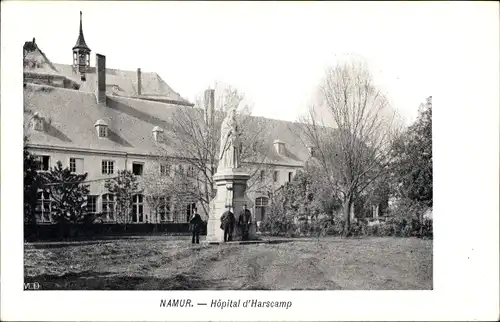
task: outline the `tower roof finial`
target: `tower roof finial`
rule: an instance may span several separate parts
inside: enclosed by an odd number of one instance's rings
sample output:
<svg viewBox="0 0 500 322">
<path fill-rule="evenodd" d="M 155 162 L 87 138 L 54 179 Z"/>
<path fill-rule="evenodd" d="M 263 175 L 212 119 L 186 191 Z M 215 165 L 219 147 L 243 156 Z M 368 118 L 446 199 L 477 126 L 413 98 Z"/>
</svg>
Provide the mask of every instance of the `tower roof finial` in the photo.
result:
<svg viewBox="0 0 500 322">
<path fill-rule="evenodd" d="M 85 41 L 83 33 L 82 20 L 82 11 L 80 11 L 80 22 L 79 35 L 76 43 L 74 47 L 73 46 L 73 50 L 78 49 L 89 52 L 91 51 L 89 47 L 87 45 Z"/>
</svg>

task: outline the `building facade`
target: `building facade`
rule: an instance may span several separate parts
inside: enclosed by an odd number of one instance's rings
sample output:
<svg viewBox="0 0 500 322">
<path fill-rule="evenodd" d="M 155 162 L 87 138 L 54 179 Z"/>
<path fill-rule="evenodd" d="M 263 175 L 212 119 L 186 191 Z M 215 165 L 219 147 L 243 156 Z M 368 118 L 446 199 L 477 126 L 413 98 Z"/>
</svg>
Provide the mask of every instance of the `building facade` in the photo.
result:
<svg viewBox="0 0 500 322">
<path fill-rule="evenodd" d="M 84 38 L 81 12 L 78 39 L 73 49 L 73 65 L 52 63 L 34 40 L 25 43 L 23 48 L 24 82 L 24 128 L 28 149 L 40 159 L 40 171 L 47 171 L 59 161 L 75 173 L 88 173 L 87 182 L 90 186 L 88 202 L 90 212 L 102 214 L 102 222 L 119 222 L 114 196 L 104 187 L 105 181 L 125 169 L 133 172 L 143 189 L 148 183 L 141 179 L 145 173 L 160 177 L 170 177 L 190 169 L 189 165 L 177 159 L 171 143 L 174 112 L 179 108 L 196 108 L 176 92 L 156 73 L 140 71 L 126 71 L 106 68 L 106 56 L 95 54 L 95 66 L 91 66 L 91 51 Z M 298 140 L 291 130 L 293 123 L 278 120 L 264 119 L 270 131 L 266 140 L 269 152 L 265 159 L 265 167 L 255 173 L 255 184 L 248 191 L 249 196 L 254 202 L 250 207 L 257 221 L 265 219 L 269 196 L 269 192 L 290 181 L 298 170 L 302 168 L 310 156 L 310 150 Z M 144 191 L 133 196 L 133 204 L 128 222 L 133 223 L 181 223 L 188 222 L 194 208 L 203 209 L 195 199 L 165 196 L 159 204 L 152 205 Z M 50 197 L 40 192 L 38 198 L 37 217 L 38 223 L 52 223 Z M 205 107 L 213 110 L 213 105 Z M 163 155 L 159 159 L 160 149 Z"/>
</svg>

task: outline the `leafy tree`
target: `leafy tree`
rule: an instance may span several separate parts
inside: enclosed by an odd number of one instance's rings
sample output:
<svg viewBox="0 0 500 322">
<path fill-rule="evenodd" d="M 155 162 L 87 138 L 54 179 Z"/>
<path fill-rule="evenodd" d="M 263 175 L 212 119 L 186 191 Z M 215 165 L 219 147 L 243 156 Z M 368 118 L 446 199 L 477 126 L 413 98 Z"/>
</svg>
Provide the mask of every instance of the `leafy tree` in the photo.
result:
<svg viewBox="0 0 500 322">
<path fill-rule="evenodd" d="M 40 177 L 37 170 L 39 166 L 39 163 L 35 156 L 28 151 L 26 145 L 27 139 L 25 136 L 24 141 L 23 155 L 24 161 L 24 188 L 23 186 L 24 194 L 24 220 L 25 224 L 32 225 L 36 224 L 35 210 L 37 202 L 37 192 L 41 185 Z"/>
<path fill-rule="evenodd" d="M 424 229 L 428 230 L 423 217 L 425 212 L 428 208 L 433 206 L 433 173 L 432 150 L 432 97 L 428 97 L 426 103 L 420 105 L 418 118 L 394 143 L 393 149 L 394 157 L 394 161 L 391 167 L 392 171 L 391 176 L 392 189 L 398 200 L 393 212 L 394 216 L 399 218 L 400 221 L 406 223 L 413 223 L 413 230 L 417 230 L 420 236 L 424 236 Z"/>
<path fill-rule="evenodd" d="M 312 229 L 311 224 L 318 226 L 322 220 L 332 221 L 334 212 L 341 207 L 340 200 L 336 199 L 329 186 L 324 184 L 320 177 L 316 176 L 319 174 L 313 167 L 307 166 L 304 171 L 299 171 L 291 181 L 287 183 L 273 194 L 270 210 L 271 214 L 266 218 L 262 228 L 275 233 L 288 233 L 302 227 L 296 225 L 302 223 L 308 230 Z"/>
<path fill-rule="evenodd" d="M 428 97 L 426 104 L 421 104 L 418 118 L 399 138 L 394 144 L 393 152 L 395 157 L 392 167 L 392 173 L 394 188 L 399 198 L 406 198 L 415 202 L 422 203 L 428 207 L 432 207 L 433 203 L 433 174 L 432 151 L 432 97 Z"/>
<path fill-rule="evenodd" d="M 49 172 L 42 173 L 43 189 L 48 192 L 51 198 L 51 214 L 54 221 L 59 224 L 74 223 L 79 223 L 85 221 L 87 216 L 90 216 L 87 211 L 87 196 L 89 192 L 89 185 L 83 184 L 87 177 L 87 173 L 83 174 L 76 174 L 71 172 L 69 168 L 63 168 L 62 164 L 59 160 L 55 167 L 51 168 Z"/>
<path fill-rule="evenodd" d="M 114 195 L 115 200 L 116 204 L 116 221 L 119 223 L 126 224 L 131 222 L 130 210 L 132 207 L 133 195 L 139 192 L 138 189 L 138 184 L 136 176 L 132 172 L 128 170 L 119 170 L 116 177 L 105 180 L 105 187 L 110 193 Z"/>
</svg>

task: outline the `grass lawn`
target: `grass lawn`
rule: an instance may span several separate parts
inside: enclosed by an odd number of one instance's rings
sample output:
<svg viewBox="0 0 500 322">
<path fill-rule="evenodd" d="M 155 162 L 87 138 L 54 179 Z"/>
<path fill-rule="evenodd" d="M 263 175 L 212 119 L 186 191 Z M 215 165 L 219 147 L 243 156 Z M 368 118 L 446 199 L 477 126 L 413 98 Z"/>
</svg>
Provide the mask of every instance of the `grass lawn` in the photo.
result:
<svg viewBox="0 0 500 322">
<path fill-rule="evenodd" d="M 192 289 L 235 290 L 247 289 L 260 290 L 381 290 L 432 289 L 432 241 L 412 238 L 380 238 L 348 239 L 332 238 L 301 240 L 277 244 L 233 244 L 213 245 L 203 244 L 192 246 L 186 237 L 171 238 L 159 236 L 126 239 L 73 243 L 26 243 L 24 254 L 24 270 L 25 282 L 39 282 L 40 289 L 51 290 L 161 290 L 165 289 L 180 290 Z"/>
</svg>

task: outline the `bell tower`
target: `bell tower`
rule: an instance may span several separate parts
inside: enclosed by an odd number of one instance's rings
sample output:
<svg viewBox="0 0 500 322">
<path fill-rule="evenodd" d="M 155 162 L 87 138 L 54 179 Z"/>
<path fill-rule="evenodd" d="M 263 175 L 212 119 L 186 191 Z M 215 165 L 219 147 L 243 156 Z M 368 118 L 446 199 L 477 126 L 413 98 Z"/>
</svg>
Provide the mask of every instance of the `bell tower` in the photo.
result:
<svg viewBox="0 0 500 322">
<path fill-rule="evenodd" d="M 80 10 L 80 20 L 79 35 L 76 43 L 72 50 L 73 50 L 73 71 L 79 73 L 80 73 L 82 81 L 85 81 L 86 77 L 85 76 L 90 67 L 90 54 L 91 50 L 87 45 L 84 38 L 82 24 L 82 13 Z"/>
</svg>

